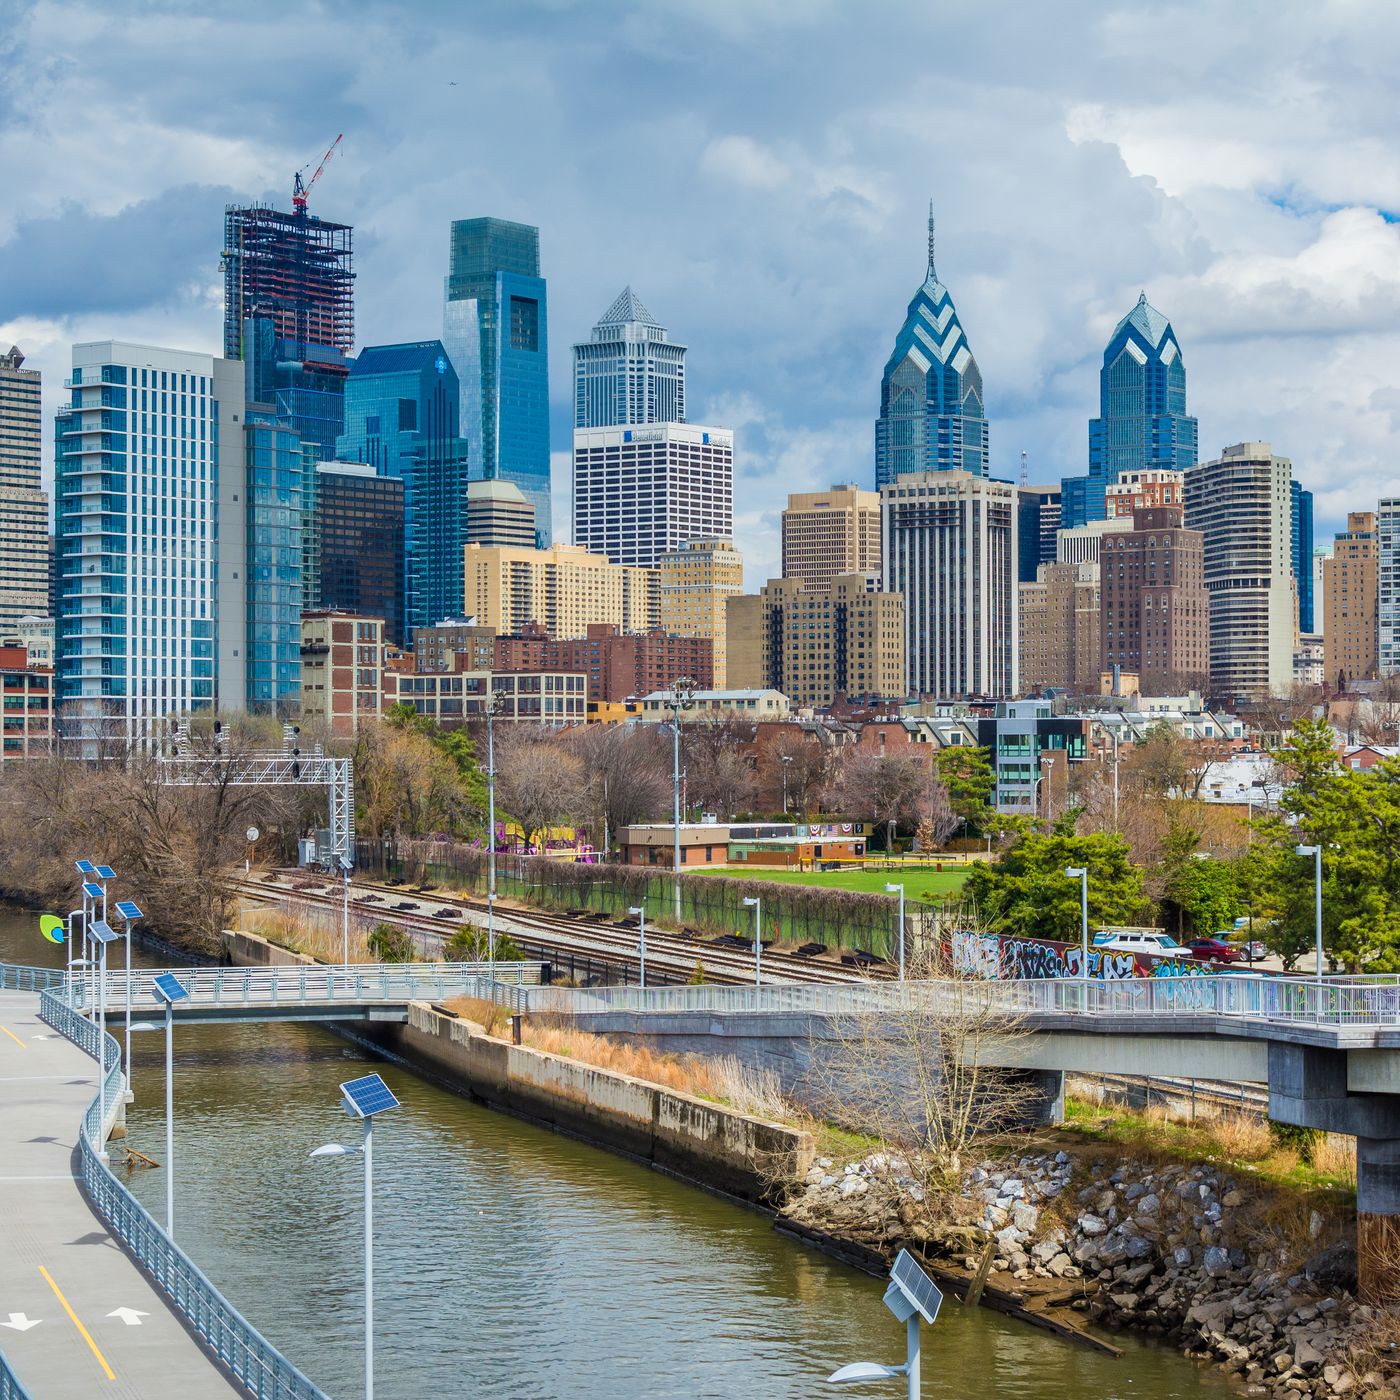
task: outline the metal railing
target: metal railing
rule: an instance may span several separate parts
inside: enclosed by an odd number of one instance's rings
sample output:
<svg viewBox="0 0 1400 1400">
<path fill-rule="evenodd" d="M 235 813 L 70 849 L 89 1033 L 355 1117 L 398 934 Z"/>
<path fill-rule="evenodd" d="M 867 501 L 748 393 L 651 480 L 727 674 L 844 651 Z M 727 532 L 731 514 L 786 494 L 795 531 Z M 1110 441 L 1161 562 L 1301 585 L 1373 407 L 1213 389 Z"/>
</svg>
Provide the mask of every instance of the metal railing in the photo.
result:
<svg viewBox="0 0 1400 1400">
<path fill-rule="evenodd" d="M 410 964 L 197 969 L 187 968 L 133 970 L 131 980 L 132 1003 L 148 1007 L 156 1005 L 152 994 L 155 978 L 168 970 L 189 990 L 190 998 L 176 1006 L 176 1013 L 211 1006 L 269 1007 L 334 1003 L 392 1005 L 478 994 L 478 987 L 490 985 L 491 966 L 486 963 Z M 509 985 L 540 982 L 541 963 L 497 963 L 494 980 Z M 125 1000 L 125 973 L 108 970 L 107 1005 L 110 1011 Z"/>
<path fill-rule="evenodd" d="M 0 1350 L 0 1400 L 31 1400 L 28 1392 L 10 1366 L 3 1352 Z"/>
<path fill-rule="evenodd" d="M 0 990 L 41 991 L 51 987 L 61 986 L 65 982 L 66 974 L 64 968 L 51 968 L 9 964 L 0 962 Z M 0 1400 L 3 1400 L 3 1391 L 0 1391 Z"/>
<path fill-rule="evenodd" d="M 328 1396 L 294 1366 L 241 1316 L 112 1173 L 102 1156 L 108 1125 L 101 1123 L 101 1095 L 86 1109 L 80 1134 L 81 1181 L 91 1205 L 219 1362 L 258 1400 L 329 1400 Z M 40 1018 L 97 1060 L 100 1032 L 95 1024 L 72 1009 L 52 989 L 41 993 Z M 110 1120 L 118 1113 L 124 1087 L 118 1043 L 108 1034 L 101 1047 Z M 6 1395 L 0 1380 L 0 1400 Z"/>
<path fill-rule="evenodd" d="M 496 985 L 489 994 L 514 1010 L 576 1015 L 614 1011 L 663 1013 L 668 1012 L 838 1014 L 910 1007 L 935 1013 L 995 1009 L 1017 1016 L 1062 1015 L 1145 1019 L 1202 1015 L 1324 1026 L 1400 1027 L 1400 985 L 1388 979 L 1304 979 L 1243 974 L 1222 977 L 1132 978 L 1118 982 L 1065 980 L 952 980 L 897 983 L 884 981 L 861 984 L 773 984 L 756 987 L 689 985 L 658 988 L 616 987 L 577 989 Z"/>
</svg>

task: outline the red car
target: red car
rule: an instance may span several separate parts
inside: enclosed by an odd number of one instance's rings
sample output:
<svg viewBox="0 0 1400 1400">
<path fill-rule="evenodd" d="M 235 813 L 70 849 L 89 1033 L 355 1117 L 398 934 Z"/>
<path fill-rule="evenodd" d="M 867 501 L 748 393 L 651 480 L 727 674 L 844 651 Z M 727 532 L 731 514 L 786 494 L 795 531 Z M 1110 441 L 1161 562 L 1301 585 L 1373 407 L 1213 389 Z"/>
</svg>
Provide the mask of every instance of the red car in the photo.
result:
<svg viewBox="0 0 1400 1400">
<path fill-rule="evenodd" d="M 1208 962 L 1233 963 L 1239 961 L 1242 956 L 1241 951 L 1234 946 L 1216 938 L 1204 938 L 1188 942 L 1187 950 L 1192 958 Z"/>
</svg>

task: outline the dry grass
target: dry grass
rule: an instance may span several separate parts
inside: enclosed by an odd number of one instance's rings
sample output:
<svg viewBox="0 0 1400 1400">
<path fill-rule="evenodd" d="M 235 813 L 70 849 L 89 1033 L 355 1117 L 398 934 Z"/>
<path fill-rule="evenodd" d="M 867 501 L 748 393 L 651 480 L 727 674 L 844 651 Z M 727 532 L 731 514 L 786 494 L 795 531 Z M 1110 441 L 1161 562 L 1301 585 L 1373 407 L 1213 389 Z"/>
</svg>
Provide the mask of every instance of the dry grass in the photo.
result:
<svg viewBox="0 0 1400 1400">
<path fill-rule="evenodd" d="M 317 911 L 301 912 L 280 907 L 246 906 L 241 907 L 240 927 L 245 931 L 256 934 L 279 946 L 311 957 L 322 963 L 341 964 L 344 941 L 338 924 L 334 927 Z M 352 916 L 349 941 L 349 958 L 351 963 L 369 963 L 375 961 L 367 946 L 363 923 Z"/>
<path fill-rule="evenodd" d="M 752 1070 L 735 1059 L 673 1054 L 584 1032 L 547 1020 L 526 1018 L 522 1033 L 523 1043 L 529 1047 L 697 1097 L 719 1102 L 744 1114 L 789 1123 L 799 1117 L 781 1093 L 778 1077 L 770 1072 Z M 504 1039 L 508 1034 L 509 1011 L 497 1004 L 479 999 L 462 997 L 443 1002 L 444 1007 L 484 1027 L 488 1035 Z"/>
<path fill-rule="evenodd" d="M 1238 1168 L 1253 1177 L 1277 1185 L 1344 1196 L 1355 1192 L 1355 1140 L 1338 1135 L 1327 1135 L 1316 1144 L 1311 1164 L 1302 1162 L 1296 1149 L 1279 1143 L 1270 1133 L 1266 1121 L 1257 1115 L 1230 1113 L 1191 1122 L 1162 1105 L 1136 1111 L 1119 1105 L 1067 1100 L 1067 1126 L 1076 1132 L 1118 1148 L 1142 1160 L 1162 1162 L 1213 1162 Z"/>
</svg>

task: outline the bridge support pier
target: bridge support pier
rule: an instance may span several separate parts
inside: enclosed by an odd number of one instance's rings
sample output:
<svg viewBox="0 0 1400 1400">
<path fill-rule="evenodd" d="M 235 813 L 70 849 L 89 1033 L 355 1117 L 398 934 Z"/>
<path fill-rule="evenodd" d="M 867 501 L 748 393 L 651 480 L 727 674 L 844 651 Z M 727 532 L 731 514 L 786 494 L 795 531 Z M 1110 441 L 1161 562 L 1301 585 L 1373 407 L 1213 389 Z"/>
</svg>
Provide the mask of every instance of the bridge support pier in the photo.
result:
<svg viewBox="0 0 1400 1400">
<path fill-rule="evenodd" d="M 1400 1301 L 1400 1101 L 1392 1095 L 1348 1092 L 1345 1050 L 1271 1042 L 1269 1052 L 1269 1115 L 1274 1121 L 1356 1137 L 1357 1146 L 1357 1211 L 1356 1236 L 1358 1295 L 1366 1304 L 1387 1305 Z"/>
</svg>

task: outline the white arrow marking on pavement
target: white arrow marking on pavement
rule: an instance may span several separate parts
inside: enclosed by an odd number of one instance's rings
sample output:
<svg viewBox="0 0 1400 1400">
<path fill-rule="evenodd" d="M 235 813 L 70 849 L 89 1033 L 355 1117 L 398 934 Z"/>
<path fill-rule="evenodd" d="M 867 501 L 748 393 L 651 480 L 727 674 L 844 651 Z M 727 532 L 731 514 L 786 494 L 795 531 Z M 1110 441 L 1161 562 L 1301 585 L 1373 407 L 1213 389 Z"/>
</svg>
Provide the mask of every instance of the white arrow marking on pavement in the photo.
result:
<svg viewBox="0 0 1400 1400">
<path fill-rule="evenodd" d="M 39 1325 L 40 1319 L 29 1319 L 24 1312 L 12 1312 L 8 1314 L 9 1320 L 1 1325 L 20 1332 L 24 1332 L 35 1326 Z"/>
<path fill-rule="evenodd" d="M 140 1319 L 150 1314 L 124 1306 L 110 1312 L 107 1316 L 120 1318 L 128 1326 L 136 1326 L 141 1325 Z"/>
</svg>

